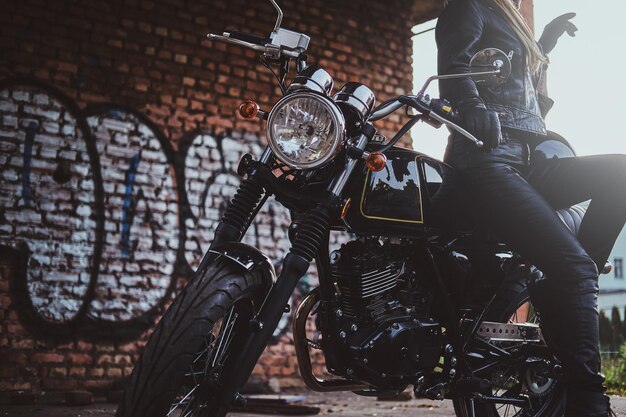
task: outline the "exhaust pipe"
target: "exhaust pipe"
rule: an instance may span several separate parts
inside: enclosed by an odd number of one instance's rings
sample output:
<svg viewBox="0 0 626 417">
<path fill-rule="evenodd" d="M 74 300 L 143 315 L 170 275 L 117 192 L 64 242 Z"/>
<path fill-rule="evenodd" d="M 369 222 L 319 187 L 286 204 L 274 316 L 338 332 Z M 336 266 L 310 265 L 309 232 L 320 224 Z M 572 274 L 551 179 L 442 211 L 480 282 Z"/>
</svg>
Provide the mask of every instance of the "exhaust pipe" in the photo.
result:
<svg viewBox="0 0 626 417">
<path fill-rule="evenodd" d="M 317 377 L 313 374 L 308 342 L 306 335 L 306 322 L 312 310 L 320 298 L 320 293 L 319 288 L 315 288 L 303 299 L 298 308 L 293 323 L 293 333 L 295 349 L 300 373 L 303 380 L 308 387 L 313 390 L 319 392 L 354 391 L 369 390 L 370 386 L 346 379 L 338 379 L 324 380 Z"/>
</svg>

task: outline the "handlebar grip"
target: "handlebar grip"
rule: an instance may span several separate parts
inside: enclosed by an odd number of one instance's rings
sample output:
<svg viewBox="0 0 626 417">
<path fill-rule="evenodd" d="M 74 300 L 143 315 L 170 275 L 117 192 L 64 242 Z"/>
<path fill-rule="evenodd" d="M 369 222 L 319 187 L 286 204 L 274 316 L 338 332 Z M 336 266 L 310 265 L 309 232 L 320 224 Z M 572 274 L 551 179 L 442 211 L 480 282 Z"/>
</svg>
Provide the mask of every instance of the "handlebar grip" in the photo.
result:
<svg viewBox="0 0 626 417">
<path fill-rule="evenodd" d="M 479 147 L 483 147 L 484 143 L 478 139 L 465 129 L 463 127 L 463 121 L 452 108 L 447 100 L 437 99 L 431 99 L 430 106 L 431 112 L 430 117 L 434 118 L 440 122 L 446 124 L 473 142 Z"/>
<path fill-rule="evenodd" d="M 431 109 L 435 112 L 440 116 L 453 123 L 458 125 L 462 125 L 463 123 L 462 119 L 459 117 L 457 112 L 452 108 L 447 100 L 441 99 L 431 99 Z"/>
<path fill-rule="evenodd" d="M 256 35 L 243 32 L 239 31 L 231 31 L 228 37 L 235 39 L 254 44 L 264 46 L 269 43 L 270 43 L 270 39 L 266 37 L 261 37 Z"/>
</svg>

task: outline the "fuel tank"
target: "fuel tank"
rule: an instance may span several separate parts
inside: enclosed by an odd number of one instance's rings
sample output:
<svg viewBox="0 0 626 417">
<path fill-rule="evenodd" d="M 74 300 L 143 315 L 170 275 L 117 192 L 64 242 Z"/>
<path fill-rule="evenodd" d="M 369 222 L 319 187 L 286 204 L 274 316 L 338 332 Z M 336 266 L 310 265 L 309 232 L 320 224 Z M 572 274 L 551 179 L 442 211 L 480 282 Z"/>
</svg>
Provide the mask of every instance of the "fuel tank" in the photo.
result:
<svg viewBox="0 0 626 417">
<path fill-rule="evenodd" d="M 386 152 L 387 166 L 379 172 L 368 171 L 363 164 L 360 168 L 361 176 L 356 175 L 350 187 L 348 208 L 345 212 L 343 220 L 349 231 L 358 234 L 366 234 L 383 236 L 415 238 L 426 234 L 433 228 L 439 228 L 449 225 L 459 207 L 461 191 L 453 169 L 444 163 L 423 154 L 405 148 L 393 148 Z"/>
</svg>

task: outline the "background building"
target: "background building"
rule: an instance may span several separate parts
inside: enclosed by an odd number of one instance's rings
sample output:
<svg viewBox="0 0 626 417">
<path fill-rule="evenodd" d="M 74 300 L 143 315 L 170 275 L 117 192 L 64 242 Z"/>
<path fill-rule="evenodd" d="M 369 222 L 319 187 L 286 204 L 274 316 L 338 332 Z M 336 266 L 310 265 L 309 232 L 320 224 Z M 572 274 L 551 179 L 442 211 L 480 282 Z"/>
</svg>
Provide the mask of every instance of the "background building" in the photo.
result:
<svg viewBox="0 0 626 417">
<path fill-rule="evenodd" d="M 626 301 L 626 273 L 624 269 L 626 266 L 624 263 L 626 259 L 626 231 L 623 231 L 618 240 L 613 250 L 609 259 L 613 265 L 613 269 L 609 274 L 600 276 L 600 283 L 601 293 L 599 299 L 599 307 L 609 318 L 611 315 L 611 310 L 614 306 L 618 307 L 623 319 L 626 319 L 625 315 Z"/>
<path fill-rule="evenodd" d="M 279 91 L 252 51 L 206 40 L 205 34 L 235 28 L 252 33 L 269 34 L 276 16 L 269 2 L 240 0 L 197 2 L 178 0 L 49 1 L 35 0 L 26 2 L 3 2 L 0 11 L 0 294 L 0 391 L 28 390 L 111 389 L 117 379 L 127 376 L 156 319 L 199 261 L 226 200 L 239 183 L 234 169 L 242 153 L 263 149 L 262 124 L 239 119 L 234 113 L 242 99 L 254 99 L 265 109 L 278 99 Z M 285 14 L 283 25 L 311 35 L 310 61 L 322 65 L 334 76 L 337 87 L 352 79 L 367 83 L 377 92 L 379 101 L 412 90 L 411 27 L 436 16 L 442 5 L 442 0 L 345 1 L 316 0 L 304 2 L 281 1 Z M 254 374 L 261 381 L 280 376 L 282 386 L 297 383 L 293 349 L 286 319 Z M 249 239 L 277 260 L 286 248 L 287 213 L 270 203 L 251 230 Z M 399 128 L 399 115 L 378 126 L 385 132 Z"/>
</svg>

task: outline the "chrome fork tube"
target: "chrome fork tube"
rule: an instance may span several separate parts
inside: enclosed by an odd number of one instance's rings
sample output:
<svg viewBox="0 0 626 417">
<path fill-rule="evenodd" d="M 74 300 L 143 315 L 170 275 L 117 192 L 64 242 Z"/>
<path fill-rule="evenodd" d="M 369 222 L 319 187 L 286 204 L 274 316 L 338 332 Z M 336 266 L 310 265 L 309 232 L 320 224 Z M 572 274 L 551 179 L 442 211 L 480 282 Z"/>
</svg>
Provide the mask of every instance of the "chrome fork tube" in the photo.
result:
<svg viewBox="0 0 626 417">
<path fill-rule="evenodd" d="M 348 159 L 346 163 L 343 171 L 339 177 L 334 181 L 329 188 L 329 191 L 335 196 L 341 196 L 344 189 L 358 161 L 359 160 L 348 156 Z M 368 138 L 365 134 L 361 134 L 357 141 L 355 147 L 359 150 L 363 151 L 368 143 Z"/>
<path fill-rule="evenodd" d="M 259 160 L 259 162 L 264 163 L 262 164 L 267 164 L 269 160 L 272 155 L 272 152 L 269 146 L 267 146 L 264 151 Z"/>
</svg>

